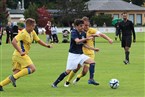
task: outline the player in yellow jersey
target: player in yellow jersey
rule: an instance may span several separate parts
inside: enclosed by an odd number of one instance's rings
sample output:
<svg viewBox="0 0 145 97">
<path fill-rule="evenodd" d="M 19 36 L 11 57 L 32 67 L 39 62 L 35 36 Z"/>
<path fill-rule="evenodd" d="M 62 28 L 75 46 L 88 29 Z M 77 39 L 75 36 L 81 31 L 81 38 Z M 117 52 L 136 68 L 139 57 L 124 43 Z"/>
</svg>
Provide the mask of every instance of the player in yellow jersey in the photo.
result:
<svg viewBox="0 0 145 97">
<path fill-rule="evenodd" d="M 97 30 L 93 28 L 88 27 L 90 26 L 90 24 L 89 19 L 86 17 L 81 18 L 83 19 L 84 23 L 84 29 L 87 34 L 87 36 L 99 37 L 103 37 L 104 39 L 108 40 L 108 41 L 111 45 L 113 42 L 113 40 L 106 35 Z M 88 84 L 99 85 L 99 83 L 94 80 L 94 76 L 95 68 L 93 65 L 84 65 L 83 69 L 81 73 L 77 75 L 77 77 L 73 82 L 74 84 L 79 81 L 81 77 L 85 76 L 89 69 L 90 75 L 90 77 L 88 81 Z M 83 51 L 85 55 L 87 55 L 93 59 L 93 61 L 95 57 L 95 53 L 94 50 L 83 47 Z M 69 86 L 70 82 L 70 81 L 78 70 L 81 68 L 79 67 L 75 70 L 71 71 L 71 72 L 68 77 L 68 78 L 65 83 L 64 86 L 67 87 Z M 94 39 L 88 40 L 87 39 L 86 45 L 90 46 L 90 47 L 94 48 L 94 43 L 95 37 Z"/>
<path fill-rule="evenodd" d="M 32 61 L 28 55 L 30 48 L 31 42 L 32 44 L 33 39 L 39 43 L 41 45 L 48 48 L 51 48 L 52 46 L 47 44 L 41 40 L 39 38 L 35 32 L 34 30 L 36 23 L 34 19 L 30 18 L 26 19 L 26 28 L 24 29 L 20 32 L 19 33 L 13 40 L 12 43 L 13 47 L 16 49 L 13 54 L 12 59 L 13 71 L 13 75 L 11 75 L 1 82 L 0 83 L 0 91 L 3 91 L 3 86 L 4 86 L 10 83 L 10 81 L 15 88 L 16 86 L 16 80 L 20 78 L 21 77 L 25 76 L 34 72 L 35 72 L 36 69 L 35 66 Z"/>
</svg>

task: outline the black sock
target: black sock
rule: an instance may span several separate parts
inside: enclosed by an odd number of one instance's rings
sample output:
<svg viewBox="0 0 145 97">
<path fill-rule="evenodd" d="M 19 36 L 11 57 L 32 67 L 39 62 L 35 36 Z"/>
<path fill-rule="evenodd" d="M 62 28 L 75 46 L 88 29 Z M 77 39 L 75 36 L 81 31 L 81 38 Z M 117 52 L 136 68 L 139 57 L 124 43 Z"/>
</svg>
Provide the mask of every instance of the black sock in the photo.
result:
<svg viewBox="0 0 145 97">
<path fill-rule="evenodd" d="M 129 56 L 130 52 L 128 50 L 126 53 L 125 51 L 126 59 L 128 62 L 129 60 Z"/>
<path fill-rule="evenodd" d="M 54 83 L 54 85 L 56 85 L 64 79 L 68 74 L 65 72 L 61 73 L 60 75 Z"/>
<path fill-rule="evenodd" d="M 90 74 L 90 79 L 93 79 L 94 77 L 95 67 L 95 63 L 91 63 L 93 64 L 90 64 L 89 70 Z"/>
</svg>

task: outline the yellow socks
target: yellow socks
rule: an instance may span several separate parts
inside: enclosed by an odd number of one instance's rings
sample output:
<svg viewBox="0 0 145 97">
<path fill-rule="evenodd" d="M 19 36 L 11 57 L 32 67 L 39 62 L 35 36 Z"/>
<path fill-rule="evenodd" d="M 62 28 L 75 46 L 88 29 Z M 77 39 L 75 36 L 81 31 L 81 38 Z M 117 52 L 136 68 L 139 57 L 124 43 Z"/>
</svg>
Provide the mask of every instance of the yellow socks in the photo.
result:
<svg viewBox="0 0 145 97">
<path fill-rule="evenodd" d="M 74 76 L 75 75 L 74 71 L 71 71 L 69 75 L 68 76 L 67 80 L 65 81 L 69 82 L 70 82 L 70 81 Z"/>
<path fill-rule="evenodd" d="M 81 73 L 77 75 L 77 78 L 79 78 L 83 77 L 83 74 Z"/>
<path fill-rule="evenodd" d="M 17 79 L 26 75 L 30 74 L 31 72 L 30 68 L 25 68 L 23 69 L 17 73 L 13 75 L 15 79 Z"/>
<path fill-rule="evenodd" d="M 17 79 L 26 75 L 30 74 L 31 73 L 31 69 L 29 68 L 25 68 L 23 69 L 17 73 L 13 75 L 15 79 Z M 4 86 L 10 83 L 11 82 L 8 76 L 6 79 L 1 82 L 0 81 L 0 86 Z"/>
<path fill-rule="evenodd" d="M 4 86 L 10 83 L 11 82 L 8 76 L 6 79 L 1 82 L 0 81 L 0 86 Z"/>
</svg>

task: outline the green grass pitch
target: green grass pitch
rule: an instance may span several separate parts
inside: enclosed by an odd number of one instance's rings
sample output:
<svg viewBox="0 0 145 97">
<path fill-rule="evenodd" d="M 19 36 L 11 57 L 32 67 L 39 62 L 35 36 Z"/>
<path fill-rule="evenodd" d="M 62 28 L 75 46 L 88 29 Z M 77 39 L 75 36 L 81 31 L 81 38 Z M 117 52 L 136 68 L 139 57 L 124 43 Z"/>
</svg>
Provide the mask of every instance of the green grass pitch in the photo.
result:
<svg viewBox="0 0 145 97">
<path fill-rule="evenodd" d="M 0 92 L 0 97 L 144 97 L 144 82 L 145 84 L 144 77 L 145 77 L 144 68 L 145 56 L 144 58 L 145 52 L 144 54 L 145 48 L 144 49 L 145 41 L 145 37 L 144 33 L 138 33 L 136 34 L 137 38 L 137 42 L 136 43 L 132 43 L 132 46 L 130 50 L 130 60 L 131 64 L 127 65 L 123 65 L 124 55 L 124 51 L 122 47 L 121 49 L 120 42 L 118 41 L 114 41 L 112 45 L 108 43 L 107 42 L 107 41 L 101 38 L 96 38 L 96 47 L 100 48 L 100 50 L 96 55 L 95 62 L 96 60 L 95 75 L 95 80 L 96 80 L 101 84 L 98 86 L 88 85 L 87 81 L 89 77 L 89 73 L 84 77 L 75 85 L 71 84 L 70 87 L 67 88 L 63 86 L 64 82 L 65 82 L 66 78 L 59 84 L 58 83 L 58 88 L 52 88 L 51 85 L 56 79 L 59 75 L 61 73 L 65 70 L 67 58 L 68 53 L 69 43 L 65 44 L 61 43 L 62 37 L 61 33 L 59 35 L 60 43 L 56 44 L 54 44 L 52 49 L 49 49 L 41 46 L 37 44 L 32 44 L 29 56 L 30 56 L 34 63 L 37 69 L 35 73 L 31 75 L 29 75 L 19 79 L 17 82 L 17 87 L 15 88 L 10 84 L 4 87 L 5 92 Z M 5 44 L 5 36 L 6 38 L 5 34 L 3 38 L 3 43 L 0 47 L 0 81 L 1 81 L 12 73 L 11 68 L 12 68 L 11 63 L 11 59 L 14 49 L 11 44 Z M 111 78 L 115 78 L 120 81 L 120 85 L 118 89 L 111 89 L 109 86 L 109 82 Z M 45 41 L 45 35 L 39 35 L 40 38 Z M 114 39 L 114 33 L 112 34 L 106 34 L 109 36 L 113 39 Z"/>
</svg>

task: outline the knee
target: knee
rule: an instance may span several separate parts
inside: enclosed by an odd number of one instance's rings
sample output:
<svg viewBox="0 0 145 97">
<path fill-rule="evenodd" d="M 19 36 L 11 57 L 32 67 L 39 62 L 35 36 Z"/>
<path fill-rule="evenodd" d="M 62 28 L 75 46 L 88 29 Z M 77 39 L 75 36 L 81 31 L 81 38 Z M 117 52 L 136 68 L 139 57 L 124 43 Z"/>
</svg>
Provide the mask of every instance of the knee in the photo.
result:
<svg viewBox="0 0 145 97">
<path fill-rule="evenodd" d="M 86 72 L 84 72 L 83 71 L 82 76 L 85 76 L 86 74 Z"/>
<path fill-rule="evenodd" d="M 67 70 L 65 71 L 67 75 L 71 72 L 71 70 Z"/>
<path fill-rule="evenodd" d="M 26 68 L 30 68 L 30 72 L 32 73 L 36 71 L 36 69 L 35 65 L 32 64 Z"/>
<path fill-rule="evenodd" d="M 96 62 L 94 61 L 93 61 L 89 64 L 94 64 L 95 66 Z"/>
<path fill-rule="evenodd" d="M 78 69 L 76 69 L 72 71 L 75 73 L 77 73 Z"/>
<path fill-rule="evenodd" d="M 36 71 L 36 68 L 31 68 L 32 73 Z"/>
</svg>

